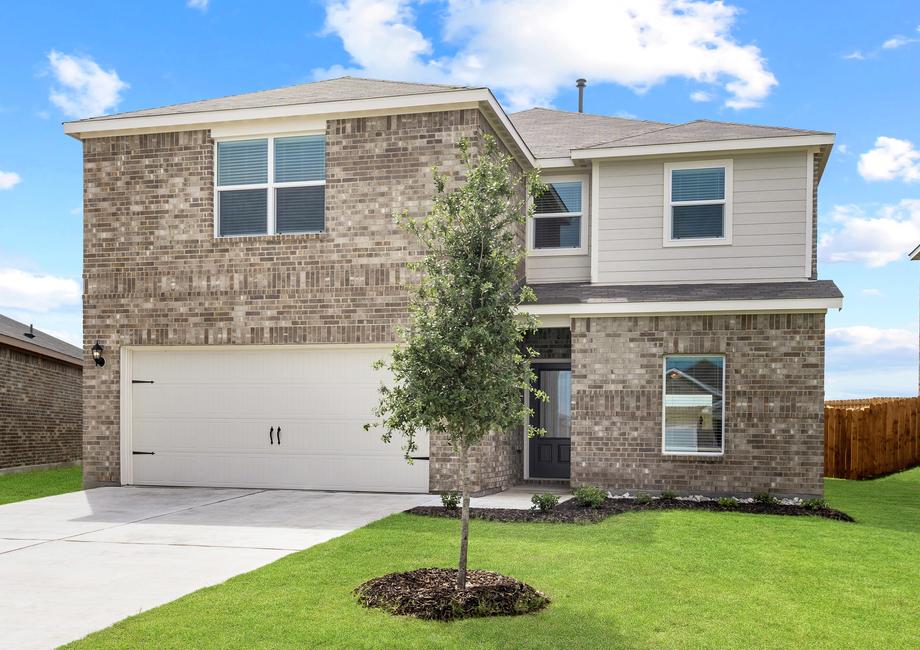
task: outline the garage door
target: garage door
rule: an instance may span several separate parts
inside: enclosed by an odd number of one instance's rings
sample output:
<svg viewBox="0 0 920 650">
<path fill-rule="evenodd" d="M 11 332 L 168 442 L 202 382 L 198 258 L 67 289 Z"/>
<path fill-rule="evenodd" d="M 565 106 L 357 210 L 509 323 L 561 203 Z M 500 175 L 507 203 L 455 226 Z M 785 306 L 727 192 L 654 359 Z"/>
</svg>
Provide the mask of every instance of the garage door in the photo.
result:
<svg viewBox="0 0 920 650">
<path fill-rule="evenodd" d="M 424 492 L 428 490 L 428 440 L 422 435 L 413 465 L 406 463 L 398 436 L 391 445 L 381 442 L 379 429 L 365 432 L 362 425 L 371 420 L 382 373 L 372 369 L 372 362 L 389 354 L 387 349 L 350 346 L 338 348 L 275 347 L 132 350 L 130 359 L 132 483 L 146 485 L 215 486 L 374 491 Z"/>
</svg>

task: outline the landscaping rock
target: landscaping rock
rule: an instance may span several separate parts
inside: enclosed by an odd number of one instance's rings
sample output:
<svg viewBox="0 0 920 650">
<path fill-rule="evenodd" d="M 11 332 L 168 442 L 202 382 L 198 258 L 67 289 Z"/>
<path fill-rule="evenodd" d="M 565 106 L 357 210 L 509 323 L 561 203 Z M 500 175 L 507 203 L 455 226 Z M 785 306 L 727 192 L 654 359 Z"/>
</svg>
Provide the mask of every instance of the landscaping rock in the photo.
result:
<svg viewBox="0 0 920 650">
<path fill-rule="evenodd" d="M 495 572 L 471 570 L 467 572 L 467 588 L 463 590 L 456 589 L 457 569 L 423 568 L 412 571 L 389 574 L 367 581 L 354 590 L 355 597 L 366 607 L 376 607 L 397 615 L 409 615 L 424 619 L 447 620 L 474 617 L 517 615 L 538 611 L 551 602 L 545 596 L 528 585 L 515 579 Z"/>
</svg>

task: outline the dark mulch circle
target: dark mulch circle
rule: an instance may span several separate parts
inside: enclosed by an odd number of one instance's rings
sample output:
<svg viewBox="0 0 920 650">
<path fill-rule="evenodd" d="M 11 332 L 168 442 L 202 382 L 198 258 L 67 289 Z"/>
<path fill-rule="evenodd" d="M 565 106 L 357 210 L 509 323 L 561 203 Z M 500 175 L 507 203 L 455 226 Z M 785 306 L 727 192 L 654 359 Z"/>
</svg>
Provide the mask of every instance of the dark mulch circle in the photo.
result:
<svg viewBox="0 0 920 650">
<path fill-rule="evenodd" d="M 538 611 L 551 602 L 545 596 L 528 585 L 515 579 L 495 572 L 471 570 L 467 575 L 467 588 L 461 591 L 456 589 L 457 569 L 423 568 L 412 571 L 389 574 L 367 581 L 354 590 L 355 597 L 366 607 L 377 607 L 394 614 L 442 621 L 473 617 L 517 615 Z"/>
<path fill-rule="evenodd" d="M 723 506 L 714 501 L 703 502 L 657 499 L 645 504 L 634 499 L 613 499 L 607 498 L 600 507 L 593 508 L 580 506 L 574 499 L 567 500 L 548 512 L 538 511 L 495 508 L 470 508 L 470 518 L 493 521 L 506 522 L 581 523 L 596 523 L 608 517 L 626 512 L 653 510 L 702 510 L 718 512 L 732 512 L 792 516 L 813 516 L 848 522 L 854 521 L 849 515 L 833 508 L 810 508 L 802 506 L 759 503 L 740 503 L 729 506 Z M 419 506 L 406 511 L 412 514 L 452 518 L 459 518 L 460 510 L 448 510 L 439 506 Z"/>
</svg>

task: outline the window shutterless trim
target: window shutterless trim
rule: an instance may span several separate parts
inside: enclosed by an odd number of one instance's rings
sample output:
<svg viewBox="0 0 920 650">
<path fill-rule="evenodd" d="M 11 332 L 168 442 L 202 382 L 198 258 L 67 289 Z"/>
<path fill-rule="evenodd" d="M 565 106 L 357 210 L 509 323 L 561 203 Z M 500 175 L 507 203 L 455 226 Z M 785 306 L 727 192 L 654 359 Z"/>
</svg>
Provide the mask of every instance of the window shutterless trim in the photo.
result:
<svg viewBox="0 0 920 650">
<path fill-rule="evenodd" d="M 689 456 L 712 457 L 723 457 L 725 453 L 726 424 L 725 419 L 725 405 L 727 394 L 727 387 L 725 382 L 727 361 L 725 353 L 709 353 L 691 354 L 684 353 L 680 354 L 666 354 L 662 356 L 661 378 L 662 384 L 661 391 L 662 399 L 661 422 L 661 454 L 667 456 Z M 716 452 L 684 451 L 666 451 L 666 423 L 667 407 L 666 403 L 667 393 L 667 362 L 669 358 L 681 358 L 694 358 L 717 357 L 722 359 L 722 386 L 721 427 L 722 425 L 720 451 Z"/>
<path fill-rule="evenodd" d="M 282 134 L 246 135 L 214 139 L 213 171 L 214 181 L 213 189 L 214 221 L 214 238 L 255 237 L 261 237 L 281 235 L 322 234 L 326 232 L 324 215 L 324 230 L 289 232 L 278 233 L 277 228 L 276 201 L 275 190 L 292 187 L 325 186 L 325 153 L 324 157 L 324 180 L 274 182 L 275 160 L 275 140 L 292 137 L 313 136 L 325 136 L 325 130 L 296 131 Z M 221 142 L 246 141 L 251 140 L 267 140 L 267 183 L 227 185 L 218 185 L 219 158 L 218 147 Z M 220 235 L 220 202 L 219 195 L 220 191 L 251 190 L 262 189 L 267 191 L 266 233 Z"/>
<path fill-rule="evenodd" d="M 547 185 L 552 183 L 575 182 L 581 182 L 581 211 L 575 212 L 534 214 L 532 219 L 528 219 L 526 232 L 528 256 L 550 256 L 583 255 L 588 254 L 587 239 L 587 216 L 589 212 L 586 208 L 588 204 L 588 182 L 589 176 L 585 174 L 562 174 L 544 176 L 541 180 Z M 535 221 L 542 218 L 573 218 L 580 217 L 579 237 L 580 243 L 579 247 L 553 248 L 538 248 L 534 247 L 535 239 Z"/>
<path fill-rule="evenodd" d="M 710 160 L 671 162 L 664 163 L 663 228 L 663 247 L 673 247 L 727 245 L 732 243 L 733 168 L 733 159 L 722 159 L 720 160 Z M 715 168 L 720 167 L 725 169 L 724 190 L 723 199 L 718 199 L 694 201 L 672 201 L 672 176 L 674 170 Z M 723 205 L 723 237 L 691 238 L 674 239 L 672 235 L 673 227 L 673 206 L 714 205 Z"/>
</svg>

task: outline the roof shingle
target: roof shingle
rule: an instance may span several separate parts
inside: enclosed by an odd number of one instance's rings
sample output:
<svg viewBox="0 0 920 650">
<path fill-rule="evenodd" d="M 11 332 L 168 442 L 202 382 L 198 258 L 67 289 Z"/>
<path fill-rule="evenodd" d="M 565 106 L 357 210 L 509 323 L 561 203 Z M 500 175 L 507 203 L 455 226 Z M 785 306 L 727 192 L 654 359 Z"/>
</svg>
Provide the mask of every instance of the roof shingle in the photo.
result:
<svg viewBox="0 0 920 650">
<path fill-rule="evenodd" d="M 47 349 L 60 354 L 72 357 L 78 361 L 82 361 L 83 354 L 80 348 L 45 333 L 37 329 L 33 330 L 34 338 L 30 338 L 24 335 L 29 331 L 30 326 L 0 314 L 0 335 L 15 339 L 24 343 Z"/>
</svg>

